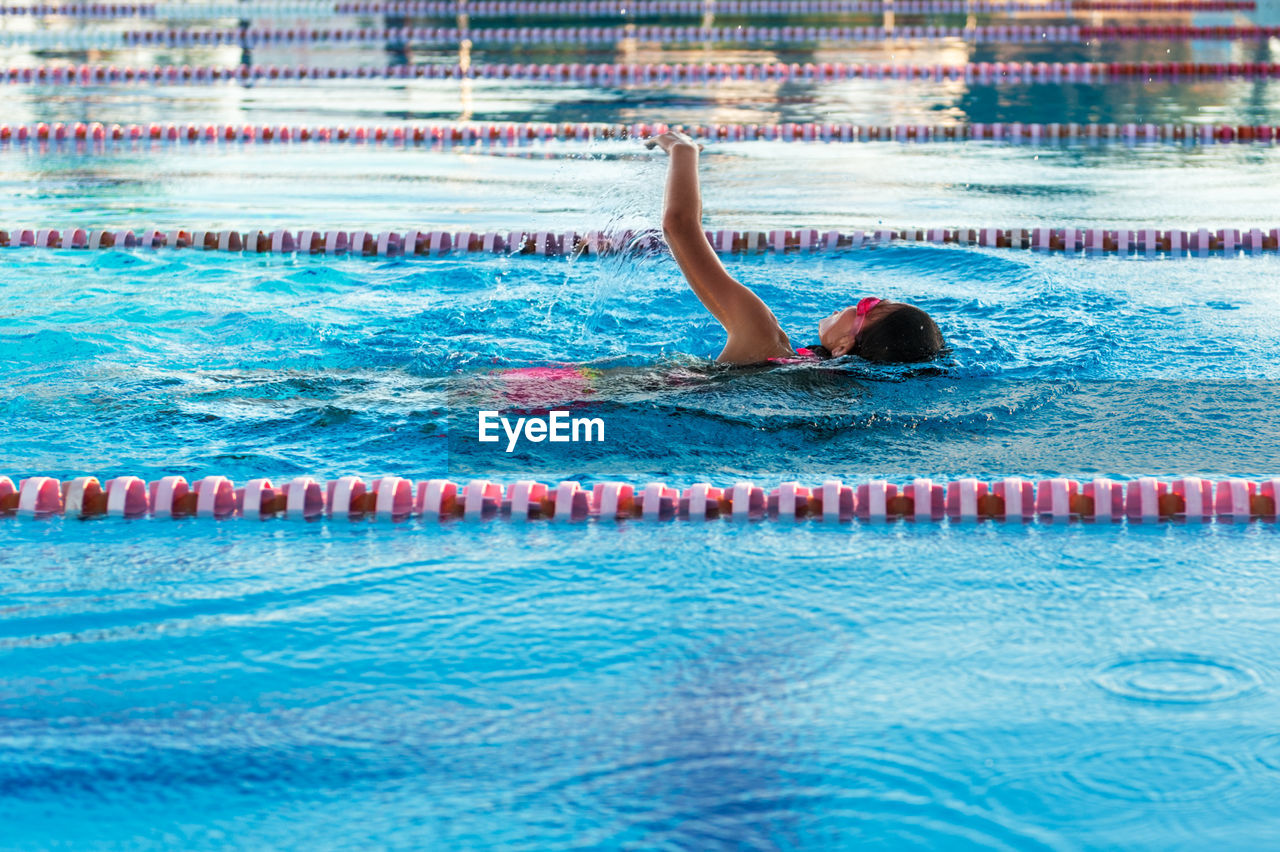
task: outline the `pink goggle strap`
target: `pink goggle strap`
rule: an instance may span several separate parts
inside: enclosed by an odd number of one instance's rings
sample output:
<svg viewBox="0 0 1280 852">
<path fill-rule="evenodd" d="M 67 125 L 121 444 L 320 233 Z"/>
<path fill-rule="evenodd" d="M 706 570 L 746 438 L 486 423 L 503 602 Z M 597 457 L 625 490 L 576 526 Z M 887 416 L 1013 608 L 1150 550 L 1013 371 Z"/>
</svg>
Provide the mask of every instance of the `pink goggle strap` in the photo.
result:
<svg viewBox="0 0 1280 852">
<path fill-rule="evenodd" d="M 868 313 L 883 300 L 875 297 L 865 297 L 859 301 L 856 307 L 856 317 L 853 329 L 853 337 L 855 341 L 859 335 Z"/>
</svg>

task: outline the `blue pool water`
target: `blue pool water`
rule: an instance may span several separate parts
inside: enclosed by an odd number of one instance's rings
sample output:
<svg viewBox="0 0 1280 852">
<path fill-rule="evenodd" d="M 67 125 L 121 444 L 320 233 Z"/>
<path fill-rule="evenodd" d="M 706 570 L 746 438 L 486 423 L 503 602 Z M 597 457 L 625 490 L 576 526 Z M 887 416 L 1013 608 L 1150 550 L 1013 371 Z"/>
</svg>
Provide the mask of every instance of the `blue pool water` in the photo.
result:
<svg viewBox="0 0 1280 852">
<path fill-rule="evenodd" d="M 1276 653 L 1280 531 L 1268 524 L 1061 525 L 963 524 L 437 524 L 0 520 L 0 848 L 898 849 L 1267 848 L 1280 841 L 1280 665 Z M 928 371 L 861 365 L 726 371 L 711 364 L 723 335 L 663 255 L 571 260 L 502 257 L 384 260 L 243 257 L 187 252 L 0 252 L 0 475 L 365 476 L 711 482 L 978 476 L 1268 476 L 1280 473 L 1280 299 L 1276 256 L 1193 259 L 1090 258 L 924 245 L 730 260 L 729 270 L 763 295 L 797 345 L 813 342 L 816 319 L 867 294 L 909 301 L 934 314 L 951 349 Z M 659 218 L 663 161 L 626 143 L 554 143 L 511 149 L 394 150 L 376 146 L 0 148 L 0 227 L 463 229 L 653 229 Z M 715 229 L 1036 226 L 1274 228 L 1278 149 L 1264 145 L 710 144 L 703 158 L 706 225 Z M 1008 121 L 1280 123 L 1273 82 L 1047 87 L 857 82 L 596 90 L 486 82 L 184 88 L 10 89 L 2 121 L 391 124 L 408 120 L 945 123 Z M 716 52 L 723 61 L 1271 60 L 1272 45 L 1162 42 L 1076 47 L 957 44 Z M 605 443 L 502 451 L 473 440 L 478 407 L 512 408 L 510 371 L 568 364 L 588 370 L 588 383 L 548 389 L 551 401 L 605 420 Z M 94 57 L 115 64 L 238 62 L 238 51 L 129 51 Z M 258 51 L 253 61 L 352 64 L 387 61 L 381 50 Z M 703 61 L 704 51 L 641 48 L 626 61 Z M 17 65 L 84 56 L 3 51 L 0 61 Z M 491 50 L 475 61 L 516 61 Z"/>
<path fill-rule="evenodd" d="M 0 337 L 9 355 L 4 470 L 65 476 L 82 472 L 199 475 L 215 470 L 241 481 L 254 475 L 475 475 L 525 472 L 545 478 L 665 477 L 681 485 L 705 476 L 779 478 L 957 476 L 1149 475 L 1260 476 L 1280 466 L 1280 417 L 1274 405 L 1280 350 L 1276 332 L 1280 297 L 1257 286 L 1278 271 L 1273 256 L 1200 261 L 1088 260 L 1019 252 L 923 247 L 869 249 L 830 256 L 745 259 L 730 266 L 772 305 L 797 346 L 813 341 L 817 317 L 871 292 L 918 304 L 937 317 L 951 352 L 927 372 L 849 362 L 821 369 L 722 370 L 710 363 L 724 336 L 665 257 L 567 261 L 511 258 L 392 261 L 236 258 L 216 254 L 11 252 Z M 607 422 L 604 444 L 538 445 L 509 454 L 476 440 L 477 410 L 513 407 L 506 382 L 511 369 L 578 362 L 600 371 L 588 388 L 548 389 L 545 405 L 583 406 Z"/>
<path fill-rule="evenodd" d="M 3 632 L 7 698 L 0 707 L 5 848 L 32 848 L 56 837 L 71 847 L 512 848 L 1008 848 L 1270 846 L 1280 831 L 1272 806 L 1280 787 L 1274 635 L 1278 561 L 1272 528 L 1058 529 L 681 526 L 457 526 L 441 532 L 343 523 L 302 527 L 181 524 L 85 525 L 71 534 L 51 523 L 7 528 L 6 537 L 26 558 L 6 572 Z"/>
<path fill-rule="evenodd" d="M 1091 528 L 656 525 L 527 526 L 8 521 L 0 630 L 8 697 L 0 705 L 0 817 L 11 832 L 0 845 L 23 849 L 56 836 L 72 847 L 444 845 L 465 847 L 820 848 L 867 843 L 889 847 L 1012 848 L 1268 844 L 1280 831 L 1269 804 L 1280 789 L 1274 632 L 1276 529 L 1264 525 Z M 1255 284 L 1275 273 L 1273 258 L 1199 262 L 1096 260 L 925 247 L 738 262 L 794 333 L 848 288 L 914 300 L 936 314 L 953 348 L 941 375 L 910 379 L 864 367 L 727 374 L 706 364 L 719 340 L 668 260 L 388 262 L 238 259 L 214 255 L 15 253 L 7 256 L 4 467 L 17 473 L 323 474 L 619 476 L 670 482 L 977 475 L 1257 474 L 1277 469 L 1275 299 Z M 608 369 L 591 402 L 618 438 L 573 456 L 482 452 L 450 401 L 485 393 L 496 370 L 573 359 Z"/>
</svg>

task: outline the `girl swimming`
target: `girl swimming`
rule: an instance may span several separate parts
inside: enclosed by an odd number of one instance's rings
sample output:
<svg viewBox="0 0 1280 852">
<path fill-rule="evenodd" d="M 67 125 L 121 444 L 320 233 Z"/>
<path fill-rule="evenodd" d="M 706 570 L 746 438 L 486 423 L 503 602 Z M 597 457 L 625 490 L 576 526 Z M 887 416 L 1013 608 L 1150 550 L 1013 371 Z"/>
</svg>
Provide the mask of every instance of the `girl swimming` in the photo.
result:
<svg viewBox="0 0 1280 852">
<path fill-rule="evenodd" d="M 870 297 L 861 299 L 855 306 L 839 310 L 817 322 L 820 344 L 795 350 L 773 313 L 754 292 L 730 276 L 703 232 L 698 167 L 700 147 L 681 132 L 671 131 L 645 141 L 648 148 L 660 147 L 669 157 L 662 226 L 667 243 L 694 293 L 725 328 L 729 339 L 716 360 L 722 364 L 743 365 L 839 357 L 850 354 L 878 362 L 919 362 L 934 358 L 944 346 L 943 337 L 930 315 L 911 305 Z"/>
</svg>

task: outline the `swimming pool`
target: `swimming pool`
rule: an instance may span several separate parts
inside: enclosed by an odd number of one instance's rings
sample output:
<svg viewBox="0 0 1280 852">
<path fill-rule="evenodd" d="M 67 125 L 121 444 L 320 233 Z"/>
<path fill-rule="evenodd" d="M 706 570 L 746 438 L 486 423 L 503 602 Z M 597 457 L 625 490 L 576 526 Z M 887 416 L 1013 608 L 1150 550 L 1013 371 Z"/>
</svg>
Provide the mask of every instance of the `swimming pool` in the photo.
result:
<svg viewBox="0 0 1280 852">
<path fill-rule="evenodd" d="M 1280 786 L 1275 644 L 1274 523 L 532 523 L 3 519 L 0 528 L 4 700 L 0 700 L 0 847 L 507 848 L 1018 848 L 1268 846 L 1280 833 L 1271 805 Z M 716 483 L 1025 476 L 1262 478 L 1280 473 L 1276 254 L 1175 259 L 919 244 L 726 258 L 730 271 L 759 290 L 798 345 L 810 342 L 817 317 L 865 293 L 915 302 L 937 318 L 951 347 L 938 369 L 923 372 L 860 366 L 724 371 L 710 365 L 722 335 L 661 252 L 568 258 L 478 254 L 406 259 L 173 251 L 4 250 L 0 311 L 4 423 L 0 472 L 12 476 L 363 476 Z M 517 145 L 240 144 L 0 145 L 4 227 L 545 231 L 654 228 L 664 164 L 629 141 L 551 141 Z M 961 124 L 983 122 L 1280 124 L 1267 80 L 1041 85 L 792 80 L 779 84 L 595 87 L 490 81 L 382 81 L 169 87 L 8 87 L 6 122 L 165 122 L 404 126 L 430 121 Z M 1273 228 L 1274 145 L 1082 142 L 714 142 L 702 156 L 707 227 L 745 230 L 928 227 Z M 636 61 L 996 61 L 1269 61 L 1268 43 L 1192 41 L 1076 46 L 931 44 L 714 50 L 637 48 Z M 511 454 L 474 440 L 479 403 L 510 407 L 510 370 L 585 365 L 591 381 L 556 391 L 556 402 L 605 420 L 604 443 L 524 446 Z M 386 61 L 376 46 L 255 50 L 254 62 L 353 64 Z M 236 63 L 238 49 L 109 50 L 102 63 Z M 53 60 L 5 47 L 0 65 Z M 532 51 L 491 51 L 476 61 L 520 61 Z"/>
</svg>

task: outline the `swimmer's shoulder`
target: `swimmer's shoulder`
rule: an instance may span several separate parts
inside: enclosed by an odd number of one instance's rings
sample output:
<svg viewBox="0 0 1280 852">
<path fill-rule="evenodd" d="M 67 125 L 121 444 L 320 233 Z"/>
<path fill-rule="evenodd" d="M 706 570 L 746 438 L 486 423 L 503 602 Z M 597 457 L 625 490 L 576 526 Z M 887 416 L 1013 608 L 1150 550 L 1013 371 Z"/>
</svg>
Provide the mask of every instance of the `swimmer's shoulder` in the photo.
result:
<svg viewBox="0 0 1280 852">
<path fill-rule="evenodd" d="M 730 338 L 716 359 L 717 363 L 739 366 L 747 366 L 767 363 L 770 359 L 794 357 L 794 351 L 786 334 L 778 327 L 775 334 L 743 335 L 730 334 Z"/>
</svg>

